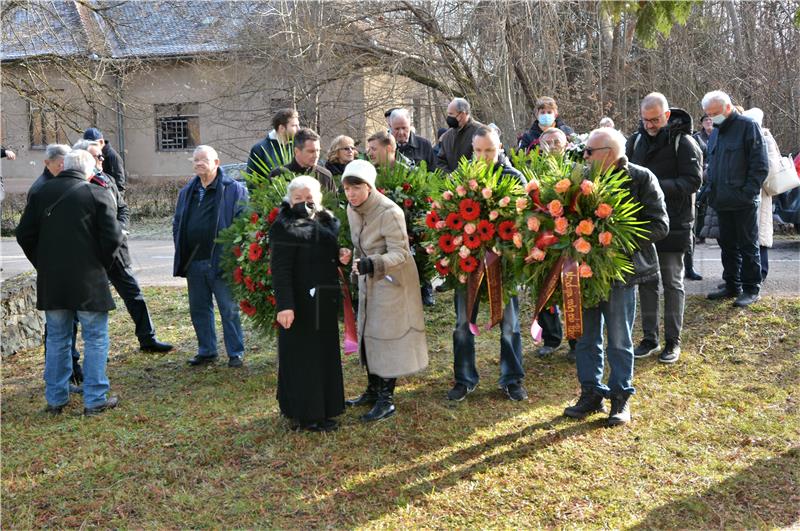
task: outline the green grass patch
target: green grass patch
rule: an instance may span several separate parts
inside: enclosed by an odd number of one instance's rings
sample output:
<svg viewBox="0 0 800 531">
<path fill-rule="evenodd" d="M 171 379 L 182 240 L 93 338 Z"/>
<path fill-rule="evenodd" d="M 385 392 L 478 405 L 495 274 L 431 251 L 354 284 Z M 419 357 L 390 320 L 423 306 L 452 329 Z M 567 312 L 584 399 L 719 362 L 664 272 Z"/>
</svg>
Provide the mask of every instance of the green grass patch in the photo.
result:
<svg viewBox="0 0 800 531">
<path fill-rule="evenodd" d="M 679 528 L 774 528 L 800 525 L 800 300 L 767 298 L 745 311 L 693 297 L 687 301 L 682 358 L 675 366 L 662 366 L 653 358 L 637 361 L 631 426 L 605 429 L 603 415 L 576 422 L 560 416 L 579 391 L 574 368 L 560 351 L 548 359 L 536 359 L 530 338 L 524 333 L 527 403 L 512 403 L 497 389 L 499 340 L 496 329 L 477 338 L 481 384 L 463 403 L 451 404 L 444 397 L 452 382 L 452 296 L 444 293 L 427 315 L 431 366 L 424 374 L 398 382 L 396 417 L 368 426 L 357 420 L 363 410 L 345 412 L 339 432 L 328 434 L 293 433 L 280 416 L 275 398 L 276 360 L 274 343 L 248 333 L 245 369 L 228 369 L 222 360 L 212 367 L 190 368 L 185 363 L 196 347 L 184 289 L 150 288 L 145 290 L 161 339 L 177 344 L 177 351 L 161 355 L 141 353 L 125 309 L 112 313 L 109 374 L 114 392 L 121 396 L 121 407 L 96 417 L 83 418 L 81 400 L 75 396 L 61 417 L 43 415 L 42 350 L 27 352 L 2 360 L 2 527 L 239 528 L 468 528 L 594 527 Z M 367 379 L 354 356 L 343 359 L 347 395 L 359 394 Z M 530 307 L 523 307 L 523 330 L 530 325 Z"/>
</svg>

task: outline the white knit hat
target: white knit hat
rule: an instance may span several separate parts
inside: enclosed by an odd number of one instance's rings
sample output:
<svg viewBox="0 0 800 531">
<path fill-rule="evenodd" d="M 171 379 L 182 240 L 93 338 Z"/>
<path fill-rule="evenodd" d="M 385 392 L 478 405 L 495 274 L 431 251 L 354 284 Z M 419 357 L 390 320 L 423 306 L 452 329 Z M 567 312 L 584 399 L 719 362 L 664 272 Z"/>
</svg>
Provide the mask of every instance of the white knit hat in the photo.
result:
<svg viewBox="0 0 800 531">
<path fill-rule="evenodd" d="M 342 179 L 349 177 L 354 177 L 362 180 L 368 184 L 373 189 L 375 189 L 376 173 L 375 167 L 369 162 L 365 160 L 357 159 L 347 164 L 342 175 Z"/>
</svg>

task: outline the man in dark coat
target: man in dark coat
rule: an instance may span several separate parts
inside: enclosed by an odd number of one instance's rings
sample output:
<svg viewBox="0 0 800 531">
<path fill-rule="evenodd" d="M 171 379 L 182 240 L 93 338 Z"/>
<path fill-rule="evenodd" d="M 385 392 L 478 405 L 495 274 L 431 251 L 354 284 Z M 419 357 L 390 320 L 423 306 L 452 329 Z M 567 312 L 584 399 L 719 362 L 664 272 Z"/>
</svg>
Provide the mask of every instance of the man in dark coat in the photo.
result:
<svg viewBox="0 0 800 531">
<path fill-rule="evenodd" d="M 441 136 L 439 144 L 440 149 L 436 162 L 437 167 L 447 173 L 454 171 L 457 167 L 462 157 L 471 160 L 473 154 L 472 139 L 475 133 L 482 124 L 474 120 L 471 115 L 471 107 L 468 101 L 462 98 L 454 98 L 447 107 L 447 122 L 449 129 Z"/>
<path fill-rule="evenodd" d="M 309 175 L 316 178 L 320 183 L 323 191 L 336 191 L 336 186 L 330 171 L 318 164 L 320 153 L 320 138 L 318 134 L 309 128 L 300 128 L 295 136 L 293 149 L 294 157 L 290 163 L 284 166 L 273 169 L 269 175 L 270 180 L 280 174 L 290 178 L 295 175 Z"/>
<path fill-rule="evenodd" d="M 601 128 L 592 131 L 587 139 L 584 154 L 586 161 L 595 165 L 603 172 L 611 168 L 623 171 L 630 179 L 626 183 L 632 198 L 643 207 L 636 214 L 637 220 L 645 222 L 646 236 L 636 241 L 638 248 L 630 257 L 635 271 L 623 281 L 614 283 L 606 301 L 593 308 L 584 307 L 582 312 L 583 332 L 576 345 L 576 369 L 582 392 L 576 404 L 565 409 L 564 416 L 581 419 L 592 413 L 605 411 L 603 400 L 608 396 L 611 400 L 611 409 L 608 419 L 609 427 L 630 422 L 629 398 L 635 391 L 632 384 L 634 363 L 632 335 L 636 307 L 635 286 L 658 278 L 659 266 L 655 243 L 667 235 L 669 226 L 664 196 L 657 179 L 649 169 L 628 162 L 624 154 L 626 139 L 619 131 L 609 128 Z M 605 361 L 610 368 L 607 385 L 602 383 Z M 608 344 L 604 348 L 603 333 L 605 327 Z"/>
<path fill-rule="evenodd" d="M 408 158 L 416 165 L 422 161 L 426 161 L 426 167 L 429 171 L 433 171 L 436 167 L 434 150 L 431 142 L 427 139 L 416 134 L 412 129 L 410 113 L 406 108 L 399 108 L 393 110 L 389 117 L 390 130 L 397 143 L 397 151 L 402 155 Z"/>
<path fill-rule="evenodd" d="M 758 213 L 761 187 L 769 172 L 767 150 L 761 130 L 757 123 L 735 111 L 727 94 L 720 91 L 706 93 L 702 101 L 703 108 L 713 122 L 715 129 L 709 138 L 707 175 L 708 179 L 708 205 L 716 211 L 719 219 L 719 239 L 725 287 L 708 295 L 711 300 L 735 297 L 734 306 L 745 307 L 760 299 L 761 269 L 758 239 Z"/>
<path fill-rule="evenodd" d="M 102 149 L 103 161 L 102 168 L 104 173 L 113 179 L 120 193 L 123 195 L 127 187 L 127 182 L 122 158 L 110 145 L 104 138 L 103 133 L 98 129 L 93 127 L 86 130 L 82 138 L 86 140 L 99 142 Z"/>
<path fill-rule="evenodd" d="M 685 302 L 684 277 L 684 253 L 691 251 L 693 242 L 694 196 L 702 183 L 702 151 L 692 136 L 691 116 L 682 109 L 670 109 L 664 94 L 655 92 L 645 96 L 640 105 L 641 124 L 638 132 L 630 136 L 626 145 L 626 155 L 630 161 L 647 168 L 655 174 L 664 193 L 669 219 L 669 234 L 656 244 L 664 297 L 664 331 L 665 347 L 659 354 L 659 361 L 663 363 L 675 363 L 680 355 L 680 340 Z M 659 288 L 657 280 L 639 284 L 643 334 L 643 339 L 634 351 L 634 356 L 641 359 L 659 350 Z"/>
<path fill-rule="evenodd" d="M 299 128 L 299 114 L 294 108 L 285 108 L 276 112 L 272 119 L 272 129 L 264 140 L 257 143 L 251 148 L 247 163 L 247 173 L 264 173 L 264 165 L 268 172 L 289 162 L 287 154 L 291 143 Z"/>
<path fill-rule="evenodd" d="M 108 333 L 108 312 L 115 307 L 108 285 L 107 272 L 123 239 L 121 228 L 116 220 L 116 208 L 111 197 L 106 191 L 87 182 L 93 173 L 94 159 L 87 151 L 77 150 L 65 156 L 64 170 L 32 194 L 18 225 L 16 236 L 19 244 L 37 271 L 37 309 L 44 310 L 48 330 L 44 376 L 47 411 L 54 414 L 60 413 L 69 400 L 69 380 L 72 372 L 71 347 L 73 323 L 76 316 L 81 324 L 84 342 L 84 414 L 92 415 L 117 406 L 117 396 L 107 396 L 109 386 L 106 369 L 109 344 Z"/>
<path fill-rule="evenodd" d="M 179 193 L 173 224 L 173 237 L 175 248 L 173 275 L 186 278 L 188 291 L 191 320 L 198 339 L 198 353 L 186 362 L 190 365 L 196 366 L 212 363 L 217 359 L 217 343 L 212 300 L 216 300 L 221 319 L 229 367 L 239 367 L 243 365 L 244 344 L 238 306 L 220 268 L 220 257 L 226 249 L 216 242 L 219 232 L 232 224 L 234 219 L 244 211 L 249 196 L 245 185 L 226 176 L 220 167 L 218 154 L 212 146 L 202 145 L 195 148 L 193 155 L 193 168 L 196 174 Z"/>
<path fill-rule="evenodd" d="M 538 145 L 541 134 L 545 131 L 554 127 L 562 130 L 567 136 L 574 133 L 573 129 L 562 120 L 558 114 L 558 108 L 554 99 L 550 97 L 541 97 L 536 102 L 536 106 L 534 120 L 530 129 L 521 136 L 518 144 L 518 148 L 528 151 Z"/>
</svg>

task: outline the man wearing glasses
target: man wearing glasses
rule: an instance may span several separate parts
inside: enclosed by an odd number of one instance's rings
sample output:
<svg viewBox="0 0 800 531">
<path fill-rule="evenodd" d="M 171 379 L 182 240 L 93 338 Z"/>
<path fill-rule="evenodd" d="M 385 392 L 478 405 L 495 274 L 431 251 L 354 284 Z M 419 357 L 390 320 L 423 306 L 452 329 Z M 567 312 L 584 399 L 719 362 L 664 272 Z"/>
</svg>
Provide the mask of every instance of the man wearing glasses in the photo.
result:
<svg viewBox="0 0 800 531">
<path fill-rule="evenodd" d="M 86 130 L 83 136 L 83 140 L 98 142 L 102 150 L 102 171 L 113 179 L 116 187 L 122 195 L 126 189 L 126 177 L 121 157 L 110 145 L 104 138 L 103 133 L 98 129 L 93 127 Z"/>
<path fill-rule="evenodd" d="M 586 142 L 583 158 L 602 172 L 609 170 L 621 172 L 630 179 L 626 183 L 633 200 L 641 204 L 642 208 L 637 214 L 638 221 L 646 222 L 647 236 L 638 241 L 638 248 L 631 257 L 635 270 L 623 281 L 614 283 L 607 300 L 592 308 L 582 308 L 583 335 L 579 338 L 575 349 L 577 374 L 581 387 L 581 394 L 576 404 L 565 409 L 563 415 L 574 418 L 583 418 L 590 414 L 604 411 L 603 398 L 611 398 L 611 409 L 607 424 L 612 427 L 630 422 L 629 396 L 635 392 L 632 384 L 634 360 L 632 332 L 636 309 L 635 288 L 636 284 L 657 279 L 659 269 L 655 243 L 668 234 L 668 220 L 663 193 L 655 176 L 650 170 L 628 162 L 624 153 L 626 140 L 620 131 L 608 128 L 600 128 L 591 132 Z M 607 385 L 602 382 L 606 357 L 610 368 Z M 607 327 L 607 345 L 604 349 L 603 326 Z"/>
</svg>

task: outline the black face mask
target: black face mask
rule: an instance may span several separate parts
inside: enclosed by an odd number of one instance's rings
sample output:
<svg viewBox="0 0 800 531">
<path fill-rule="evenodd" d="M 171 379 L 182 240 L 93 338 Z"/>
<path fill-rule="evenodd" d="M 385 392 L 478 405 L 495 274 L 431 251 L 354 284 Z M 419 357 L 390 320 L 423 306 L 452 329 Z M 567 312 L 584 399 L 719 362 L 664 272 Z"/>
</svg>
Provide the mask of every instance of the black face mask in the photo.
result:
<svg viewBox="0 0 800 531">
<path fill-rule="evenodd" d="M 309 218 L 314 211 L 314 203 L 299 202 L 295 204 L 291 207 L 293 213 L 298 217 L 303 218 Z"/>
<path fill-rule="evenodd" d="M 458 119 L 456 117 L 450 116 L 446 116 L 446 121 L 447 125 L 451 128 L 455 128 L 459 127 Z"/>
</svg>

